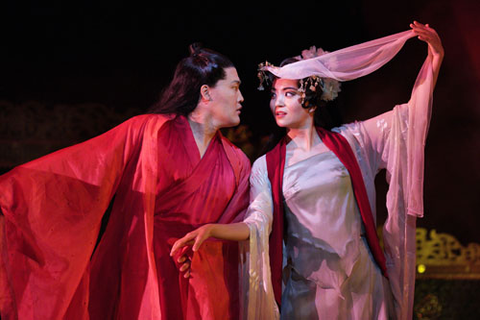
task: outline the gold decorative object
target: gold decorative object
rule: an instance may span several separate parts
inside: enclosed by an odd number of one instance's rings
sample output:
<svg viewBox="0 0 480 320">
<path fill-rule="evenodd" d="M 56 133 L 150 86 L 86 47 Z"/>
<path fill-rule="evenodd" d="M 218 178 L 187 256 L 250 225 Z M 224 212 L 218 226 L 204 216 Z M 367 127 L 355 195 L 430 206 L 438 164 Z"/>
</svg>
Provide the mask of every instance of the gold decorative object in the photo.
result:
<svg viewBox="0 0 480 320">
<path fill-rule="evenodd" d="M 480 244 L 472 243 L 465 247 L 452 235 L 445 233 L 438 233 L 433 229 L 429 232 L 423 228 L 417 228 L 416 235 L 417 253 L 416 251 L 417 278 L 458 279 L 480 279 Z"/>
</svg>

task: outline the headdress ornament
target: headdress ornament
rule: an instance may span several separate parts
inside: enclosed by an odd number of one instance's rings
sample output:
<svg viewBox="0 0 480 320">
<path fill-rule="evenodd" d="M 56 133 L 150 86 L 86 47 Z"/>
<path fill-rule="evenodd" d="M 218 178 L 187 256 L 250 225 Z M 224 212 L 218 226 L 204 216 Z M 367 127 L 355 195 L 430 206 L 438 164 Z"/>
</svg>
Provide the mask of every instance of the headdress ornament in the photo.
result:
<svg viewBox="0 0 480 320">
<path fill-rule="evenodd" d="M 322 78 L 316 75 L 312 75 L 300 80 L 300 85 L 299 89 L 304 99 L 306 87 L 312 91 L 316 92 L 316 88 L 321 87 L 322 91 L 321 99 L 325 101 L 331 101 L 335 99 L 340 91 L 340 83 L 336 80 L 328 78 Z M 301 55 L 293 57 L 295 60 L 299 61 L 307 59 L 311 59 L 322 55 L 328 53 L 321 48 L 316 48 L 314 45 L 309 48 L 302 51 Z M 267 61 L 264 63 L 259 64 L 259 71 L 258 76 L 260 81 L 259 90 L 264 90 L 263 83 L 269 84 L 271 81 L 269 76 L 264 71 L 265 67 L 276 68 L 272 64 Z"/>
</svg>

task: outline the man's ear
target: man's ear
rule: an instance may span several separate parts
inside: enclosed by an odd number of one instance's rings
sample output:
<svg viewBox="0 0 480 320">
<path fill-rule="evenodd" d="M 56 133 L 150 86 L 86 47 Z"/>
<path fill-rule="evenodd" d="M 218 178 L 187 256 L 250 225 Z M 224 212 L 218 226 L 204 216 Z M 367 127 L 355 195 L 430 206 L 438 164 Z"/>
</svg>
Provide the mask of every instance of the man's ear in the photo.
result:
<svg viewBox="0 0 480 320">
<path fill-rule="evenodd" d="M 202 100 L 211 101 L 213 100 L 210 95 L 209 89 L 210 91 L 210 89 L 208 85 L 202 85 L 200 89 L 200 92 Z"/>
</svg>

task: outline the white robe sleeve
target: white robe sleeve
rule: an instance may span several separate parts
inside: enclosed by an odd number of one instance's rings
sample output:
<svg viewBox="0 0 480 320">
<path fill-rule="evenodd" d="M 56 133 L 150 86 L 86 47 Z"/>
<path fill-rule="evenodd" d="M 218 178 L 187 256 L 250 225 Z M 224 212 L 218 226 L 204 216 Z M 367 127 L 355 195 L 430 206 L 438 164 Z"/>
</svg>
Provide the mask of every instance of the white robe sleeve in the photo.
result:
<svg viewBox="0 0 480 320">
<path fill-rule="evenodd" d="M 250 204 L 244 222 L 248 225 L 250 232 L 249 244 L 246 249 L 247 253 L 247 257 L 246 261 L 248 274 L 244 276 L 244 281 L 242 285 L 247 294 L 243 296 L 247 298 L 243 312 L 243 318 L 250 319 L 279 319 L 279 311 L 275 301 L 271 278 L 269 251 L 269 236 L 271 231 L 273 219 L 273 204 L 271 186 L 268 177 L 266 162 L 266 157 L 262 156 L 253 163 L 250 179 Z"/>
<path fill-rule="evenodd" d="M 396 316 L 400 319 L 412 319 L 415 276 L 415 240 L 416 217 L 423 217 L 424 148 L 430 119 L 433 88 L 433 73 L 431 60 L 428 56 L 418 76 L 410 99 L 408 103 L 396 106 L 393 110 L 368 120 L 343 127 L 339 129 L 347 138 L 355 149 L 369 195 L 372 208 L 375 209 L 374 183 L 374 176 L 381 169 L 386 169 L 386 175 L 389 186 L 387 194 L 387 203 L 388 217 L 383 228 L 383 239 L 390 283 L 395 301 Z M 355 143 L 350 142 L 355 139 Z"/>
</svg>

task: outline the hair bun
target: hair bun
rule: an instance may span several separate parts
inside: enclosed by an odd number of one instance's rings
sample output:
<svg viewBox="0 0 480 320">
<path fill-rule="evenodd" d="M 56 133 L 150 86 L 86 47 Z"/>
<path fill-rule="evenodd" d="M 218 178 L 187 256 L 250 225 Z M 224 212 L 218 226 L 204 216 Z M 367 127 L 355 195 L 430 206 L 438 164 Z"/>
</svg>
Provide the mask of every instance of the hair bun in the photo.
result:
<svg viewBox="0 0 480 320">
<path fill-rule="evenodd" d="M 191 55 L 195 56 L 196 55 L 200 52 L 203 47 L 203 46 L 200 42 L 196 42 L 191 44 L 190 44 L 189 48 L 190 54 Z"/>
</svg>

